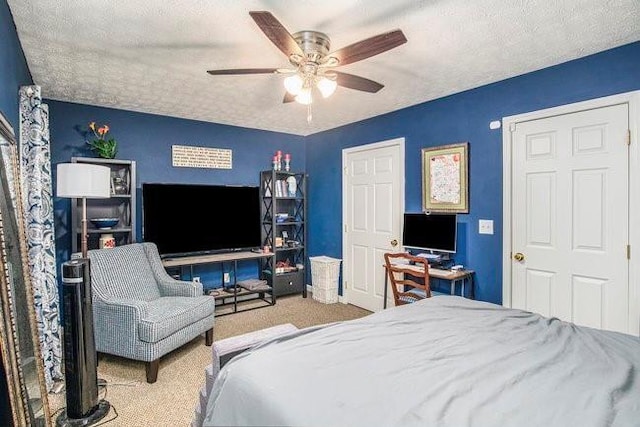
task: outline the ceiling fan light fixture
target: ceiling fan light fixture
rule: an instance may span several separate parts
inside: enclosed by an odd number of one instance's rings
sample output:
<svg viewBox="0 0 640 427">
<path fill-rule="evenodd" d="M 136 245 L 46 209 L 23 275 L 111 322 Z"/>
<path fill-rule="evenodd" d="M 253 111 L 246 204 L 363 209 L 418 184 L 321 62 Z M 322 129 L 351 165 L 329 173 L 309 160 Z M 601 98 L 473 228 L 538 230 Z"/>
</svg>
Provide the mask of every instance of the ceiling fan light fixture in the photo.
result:
<svg viewBox="0 0 640 427">
<path fill-rule="evenodd" d="M 295 97 L 295 101 L 299 103 L 304 105 L 308 105 L 312 103 L 312 101 L 311 88 L 307 87 L 301 89 L 297 95 Z"/>
<path fill-rule="evenodd" d="M 324 98 L 327 98 L 332 95 L 335 91 L 337 87 L 337 82 L 324 76 L 319 78 L 316 84 L 317 88 L 321 93 Z"/>
<path fill-rule="evenodd" d="M 287 91 L 292 95 L 297 95 L 301 92 L 303 85 L 303 80 L 299 74 L 294 74 L 284 79 L 284 86 Z"/>
<path fill-rule="evenodd" d="M 330 97 L 338 86 L 370 93 L 376 93 L 384 87 L 382 84 L 359 76 L 331 70 L 334 67 L 351 64 L 385 52 L 407 42 L 407 40 L 402 31 L 398 29 L 370 37 L 336 50 L 331 51 L 331 42 L 329 36 L 321 32 L 310 30 L 300 31 L 292 34 L 268 11 L 249 11 L 250 15 L 263 33 L 286 56 L 293 67 L 285 68 L 250 68 L 207 70 L 210 75 L 269 74 L 283 74 L 288 75 L 283 81 L 286 92 L 282 102 L 287 103 L 294 101 L 307 106 L 307 121 L 311 122 L 311 104 L 313 100 L 312 92 L 317 90 L 325 98 Z"/>
</svg>

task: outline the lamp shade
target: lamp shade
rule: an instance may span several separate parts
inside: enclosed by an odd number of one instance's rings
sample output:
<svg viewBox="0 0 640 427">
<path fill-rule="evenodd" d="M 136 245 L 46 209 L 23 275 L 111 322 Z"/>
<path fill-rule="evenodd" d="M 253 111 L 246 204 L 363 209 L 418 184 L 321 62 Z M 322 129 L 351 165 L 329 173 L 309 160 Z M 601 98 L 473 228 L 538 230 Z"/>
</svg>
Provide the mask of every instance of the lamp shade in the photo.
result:
<svg viewBox="0 0 640 427">
<path fill-rule="evenodd" d="M 294 74 L 284 79 L 284 87 L 290 94 L 295 96 L 299 93 L 303 86 L 303 79 L 298 74 Z"/>
<path fill-rule="evenodd" d="M 110 190 L 110 168 L 103 166 L 91 164 L 71 163 L 63 163 L 57 165 L 57 196 L 68 198 L 109 198 L 111 193 Z"/>
<path fill-rule="evenodd" d="M 337 84 L 336 80 L 333 80 L 326 77 L 321 77 L 317 82 L 317 87 L 320 92 L 325 99 L 330 96 L 336 91 Z"/>
<path fill-rule="evenodd" d="M 312 99 L 311 88 L 307 87 L 303 87 L 294 99 L 297 102 L 304 105 L 308 105 L 312 103 Z"/>
</svg>

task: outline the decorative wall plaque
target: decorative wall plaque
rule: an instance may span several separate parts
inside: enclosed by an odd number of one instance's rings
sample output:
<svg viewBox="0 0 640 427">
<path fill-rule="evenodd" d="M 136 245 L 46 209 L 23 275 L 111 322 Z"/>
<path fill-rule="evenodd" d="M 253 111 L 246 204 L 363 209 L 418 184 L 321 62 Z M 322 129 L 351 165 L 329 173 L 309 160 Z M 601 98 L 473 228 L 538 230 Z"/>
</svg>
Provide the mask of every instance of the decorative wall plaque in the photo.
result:
<svg viewBox="0 0 640 427">
<path fill-rule="evenodd" d="M 172 166 L 177 167 L 207 168 L 218 169 L 232 169 L 232 149 L 226 149 L 179 145 L 172 145 Z"/>
</svg>

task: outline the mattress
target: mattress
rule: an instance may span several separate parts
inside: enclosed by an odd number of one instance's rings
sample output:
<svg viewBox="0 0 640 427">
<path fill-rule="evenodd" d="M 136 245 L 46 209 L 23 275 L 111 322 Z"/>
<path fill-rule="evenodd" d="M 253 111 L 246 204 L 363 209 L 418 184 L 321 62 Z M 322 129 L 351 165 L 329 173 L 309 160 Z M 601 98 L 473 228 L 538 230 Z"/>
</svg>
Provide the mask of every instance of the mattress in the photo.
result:
<svg viewBox="0 0 640 427">
<path fill-rule="evenodd" d="M 629 335 L 593 329 L 523 311 L 454 296 L 439 296 L 372 314 L 363 318 L 300 331 L 268 342 L 238 356 L 225 365 L 213 386 L 207 405 L 204 426 L 429 426 L 631 426 L 640 424 L 640 338 Z"/>
</svg>

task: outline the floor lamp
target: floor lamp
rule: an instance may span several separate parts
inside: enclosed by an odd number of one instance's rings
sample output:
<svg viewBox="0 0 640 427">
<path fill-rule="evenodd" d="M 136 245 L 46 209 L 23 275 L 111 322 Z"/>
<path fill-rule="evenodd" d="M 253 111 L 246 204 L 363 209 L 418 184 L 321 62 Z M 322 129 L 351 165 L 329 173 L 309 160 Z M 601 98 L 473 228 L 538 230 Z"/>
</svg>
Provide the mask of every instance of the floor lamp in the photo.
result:
<svg viewBox="0 0 640 427">
<path fill-rule="evenodd" d="M 87 242 L 88 238 L 87 229 L 87 216 L 86 199 L 103 198 L 110 198 L 110 169 L 105 166 L 91 164 L 73 163 L 63 163 L 57 165 L 57 196 L 65 198 L 80 198 L 82 201 L 82 218 L 81 225 L 82 229 L 81 244 L 82 258 L 87 258 Z M 73 229 L 71 235 L 75 233 Z"/>
<path fill-rule="evenodd" d="M 98 401 L 97 357 L 93 327 L 92 298 L 91 288 L 90 265 L 87 255 L 88 247 L 86 198 L 110 198 L 110 168 L 103 166 L 91 164 L 68 163 L 57 165 L 57 197 L 80 198 L 82 202 L 82 231 L 81 242 L 82 258 L 68 261 L 62 264 L 63 325 L 66 397 L 66 408 L 56 419 L 56 427 L 69 427 L 88 426 L 97 422 L 106 416 L 110 409 L 110 404 L 105 399 Z M 75 237 L 75 229 L 70 233 Z"/>
</svg>

